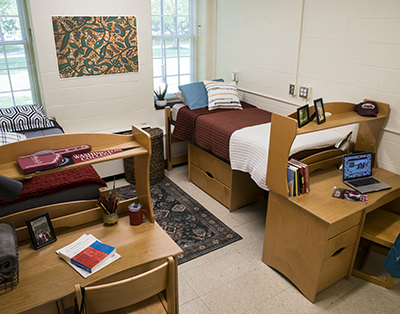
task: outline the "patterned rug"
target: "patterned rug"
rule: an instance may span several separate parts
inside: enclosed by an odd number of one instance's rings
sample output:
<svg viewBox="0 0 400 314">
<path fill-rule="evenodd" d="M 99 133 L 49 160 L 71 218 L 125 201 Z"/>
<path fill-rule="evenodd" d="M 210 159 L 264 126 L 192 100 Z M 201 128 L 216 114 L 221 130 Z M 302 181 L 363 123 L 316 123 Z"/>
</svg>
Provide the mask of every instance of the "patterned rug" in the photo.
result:
<svg viewBox="0 0 400 314">
<path fill-rule="evenodd" d="M 151 194 L 155 218 L 157 222 L 166 232 L 180 247 L 184 252 L 178 258 L 178 265 L 201 256 L 242 239 L 240 236 L 228 227 L 199 203 L 187 194 L 167 177 L 162 182 L 151 186 Z M 123 187 L 117 188 L 118 195 L 123 199 L 131 198 L 136 196 L 135 185 L 129 185 Z"/>
</svg>

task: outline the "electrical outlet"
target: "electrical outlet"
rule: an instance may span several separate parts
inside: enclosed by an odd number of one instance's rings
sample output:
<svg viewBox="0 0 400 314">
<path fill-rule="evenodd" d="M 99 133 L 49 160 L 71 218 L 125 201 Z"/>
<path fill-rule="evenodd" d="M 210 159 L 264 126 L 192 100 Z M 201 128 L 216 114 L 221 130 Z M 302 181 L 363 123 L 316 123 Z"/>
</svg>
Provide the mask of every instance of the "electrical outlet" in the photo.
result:
<svg viewBox="0 0 400 314">
<path fill-rule="evenodd" d="M 309 99 L 311 91 L 311 87 L 300 87 L 299 92 L 299 97 L 307 99 Z"/>
<path fill-rule="evenodd" d="M 296 94 L 296 85 L 294 84 L 290 84 L 289 87 L 289 94 L 293 96 L 297 95 Z"/>
<path fill-rule="evenodd" d="M 235 81 L 237 83 L 238 82 L 239 74 L 238 72 L 232 72 L 232 81 Z"/>
</svg>

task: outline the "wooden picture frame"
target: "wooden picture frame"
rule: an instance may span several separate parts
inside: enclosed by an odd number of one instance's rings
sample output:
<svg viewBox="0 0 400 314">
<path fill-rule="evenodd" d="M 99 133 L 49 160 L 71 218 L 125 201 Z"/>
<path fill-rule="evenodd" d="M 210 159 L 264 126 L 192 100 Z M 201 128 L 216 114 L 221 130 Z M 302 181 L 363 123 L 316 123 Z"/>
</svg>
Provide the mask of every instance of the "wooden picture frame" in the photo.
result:
<svg viewBox="0 0 400 314">
<path fill-rule="evenodd" d="M 29 219 L 26 222 L 31 238 L 32 243 L 35 249 L 36 250 L 45 246 L 57 240 L 55 234 L 48 212 L 44 213 Z"/>
<path fill-rule="evenodd" d="M 300 128 L 309 123 L 310 122 L 309 117 L 309 105 L 307 104 L 297 109 L 297 113 L 298 127 Z"/>
<path fill-rule="evenodd" d="M 317 121 L 318 124 L 322 124 L 322 123 L 326 122 L 325 109 L 324 111 L 323 99 L 321 98 L 314 100 L 314 104 Z"/>
</svg>

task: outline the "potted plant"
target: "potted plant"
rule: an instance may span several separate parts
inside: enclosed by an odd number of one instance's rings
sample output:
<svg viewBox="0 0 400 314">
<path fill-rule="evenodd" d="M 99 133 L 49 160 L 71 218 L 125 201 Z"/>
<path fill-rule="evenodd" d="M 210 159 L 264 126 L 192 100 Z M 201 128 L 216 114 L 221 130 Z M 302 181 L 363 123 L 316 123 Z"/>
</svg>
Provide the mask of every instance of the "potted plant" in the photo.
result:
<svg viewBox="0 0 400 314">
<path fill-rule="evenodd" d="M 162 107 L 166 106 L 167 102 L 167 101 L 165 98 L 166 92 L 167 94 L 167 89 L 168 85 L 166 84 L 163 90 L 161 87 L 161 85 L 158 89 L 154 90 L 154 94 L 155 94 L 157 98 L 156 100 L 156 104 L 157 106 Z"/>
</svg>

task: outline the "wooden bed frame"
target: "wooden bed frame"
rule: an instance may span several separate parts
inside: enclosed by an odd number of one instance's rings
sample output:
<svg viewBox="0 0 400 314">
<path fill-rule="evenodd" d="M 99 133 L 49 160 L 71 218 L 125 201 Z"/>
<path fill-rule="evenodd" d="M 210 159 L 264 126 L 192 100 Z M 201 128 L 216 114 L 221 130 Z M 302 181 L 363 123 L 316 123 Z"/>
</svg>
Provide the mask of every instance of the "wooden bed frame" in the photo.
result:
<svg viewBox="0 0 400 314">
<path fill-rule="evenodd" d="M 172 151 L 172 144 L 180 142 L 184 142 L 183 141 L 177 138 L 172 135 L 172 130 L 173 122 L 171 108 L 172 107 L 169 106 L 165 107 L 165 119 L 166 141 L 166 167 L 168 171 L 171 171 L 173 166 L 176 165 L 184 163 L 188 161 L 188 154 L 173 156 Z"/>
<path fill-rule="evenodd" d="M 169 172 L 174 165 L 188 161 L 188 181 L 192 182 L 198 186 L 229 209 L 229 211 L 233 211 L 243 206 L 262 200 L 265 195 L 266 191 L 258 187 L 250 177 L 250 175 L 237 170 L 232 170 L 228 163 L 203 150 L 192 144 L 188 144 L 188 155 L 172 156 L 172 144 L 182 141 L 172 135 L 172 121 L 171 108 L 166 106 L 165 111 L 166 145 L 167 157 L 167 168 Z M 320 168 L 324 168 L 336 165 L 340 163 L 344 152 L 337 149 L 331 149 L 302 159 L 302 162 L 309 164 L 309 168 L 310 172 Z M 335 102 L 326 104 L 332 113 L 342 110 L 342 107 L 348 105 L 348 103 Z M 297 120 L 297 112 L 293 112 L 287 116 Z M 359 142 L 361 134 L 366 130 L 359 130 L 358 140 Z M 272 163 L 276 158 L 270 156 Z M 346 120 L 340 125 L 347 125 Z M 310 114 L 313 114 L 313 108 L 311 108 Z M 387 111 L 386 107 L 383 107 L 385 112 Z M 365 128 L 361 124 L 360 128 Z M 370 150 L 375 150 L 373 146 Z M 305 125 L 304 129 L 308 128 Z M 280 161 L 285 163 L 287 161 Z"/>
</svg>

